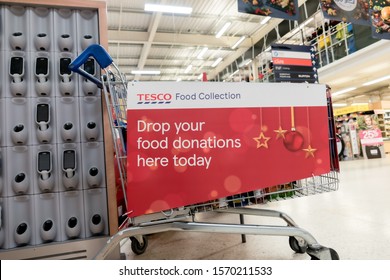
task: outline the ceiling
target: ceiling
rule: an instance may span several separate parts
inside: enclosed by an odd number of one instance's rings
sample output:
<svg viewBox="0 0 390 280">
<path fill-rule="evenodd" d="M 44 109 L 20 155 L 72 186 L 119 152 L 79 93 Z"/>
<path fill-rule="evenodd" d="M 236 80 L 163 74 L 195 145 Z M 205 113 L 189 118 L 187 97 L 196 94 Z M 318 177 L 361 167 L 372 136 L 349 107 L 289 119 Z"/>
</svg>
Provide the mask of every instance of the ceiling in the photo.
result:
<svg viewBox="0 0 390 280">
<path fill-rule="evenodd" d="M 390 79 L 368 86 L 363 86 L 364 83 L 386 76 L 390 75 L 390 64 L 388 60 L 390 45 L 390 41 L 386 40 L 381 40 L 359 51 L 330 64 L 319 69 L 319 79 L 320 83 L 325 83 L 330 85 L 334 93 L 341 90 L 352 87 L 357 87 L 353 91 L 333 97 L 333 101 L 338 101 L 349 104 L 355 102 L 376 102 L 382 99 L 390 100 L 389 96 L 390 90 Z"/>
<path fill-rule="evenodd" d="M 197 80 L 200 74 L 206 72 L 209 80 L 215 79 L 217 75 L 237 60 L 244 60 L 248 50 L 271 31 L 271 30 L 283 20 L 274 18 L 264 25 L 260 23 L 265 17 L 262 16 L 246 14 L 237 12 L 237 0 L 212 1 L 208 0 L 199 0 L 195 1 L 189 0 L 134 0 L 130 1 L 122 0 L 108 0 L 108 26 L 109 52 L 117 64 L 130 80 L 146 80 L 150 81 L 163 80 L 175 81 L 179 79 L 183 81 L 192 80 Z M 186 15 L 146 12 L 144 8 L 145 2 L 192 7 L 192 14 Z M 131 75 L 131 70 L 161 70 L 161 75 L 149 76 Z M 226 22 L 232 23 L 223 36 L 219 38 L 214 37 Z M 230 48 L 243 36 L 247 38 L 235 49 Z M 204 47 L 208 48 L 201 59 L 197 57 Z M 215 67 L 211 66 L 221 56 L 222 62 Z M 192 65 L 192 69 L 186 74 L 185 71 L 188 65 Z"/>
<path fill-rule="evenodd" d="M 254 57 L 266 49 L 267 37 L 283 20 L 275 18 L 271 19 L 267 24 L 261 24 L 264 16 L 246 14 L 237 12 L 237 0 L 212 1 L 208 0 L 107 0 L 109 52 L 122 72 L 126 74 L 128 80 L 149 81 L 195 81 L 201 79 L 203 71 L 207 74 L 207 79 L 221 81 L 225 77 L 231 75 L 234 69 L 232 65 L 239 66 L 249 59 Z M 390 64 L 387 60 L 390 42 L 382 40 L 360 51 L 319 69 L 320 83 L 328 83 L 334 92 L 351 87 L 358 87 L 354 91 L 334 97 L 334 101 L 346 102 L 350 103 L 359 99 L 379 98 L 384 93 L 389 93 L 389 80 L 370 86 L 362 86 L 362 83 L 390 74 Z M 145 2 L 150 3 L 193 7 L 190 15 L 169 14 L 144 11 Z M 130 72 L 134 70 L 160 70 L 160 75 L 135 75 Z M 222 37 L 216 38 L 216 34 L 227 21 L 232 23 Z M 231 48 L 244 35 L 245 39 L 236 49 Z M 212 66 L 218 57 L 223 59 L 217 66 Z M 208 48 L 201 58 L 197 56 L 206 47 Z M 307 2 L 317 5 L 318 0 L 307 0 Z M 190 70 L 186 71 L 188 65 L 193 65 Z M 303 4 L 306 0 L 300 0 L 299 5 Z"/>
</svg>

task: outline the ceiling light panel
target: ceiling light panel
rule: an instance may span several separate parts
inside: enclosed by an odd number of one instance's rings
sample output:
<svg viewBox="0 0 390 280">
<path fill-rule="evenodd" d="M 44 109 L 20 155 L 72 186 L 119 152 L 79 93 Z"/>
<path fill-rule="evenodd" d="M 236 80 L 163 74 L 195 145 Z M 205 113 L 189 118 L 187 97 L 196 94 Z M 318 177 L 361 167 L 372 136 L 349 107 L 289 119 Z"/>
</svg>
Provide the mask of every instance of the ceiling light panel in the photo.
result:
<svg viewBox="0 0 390 280">
<path fill-rule="evenodd" d="M 218 38 L 219 38 L 227 31 L 231 24 L 231 22 L 226 22 L 222 27 L 217 33 L 215 37 Z"/>
<path fill-rule="evenodd" d="M 197 59 L 203 59 L 206 52 L 207 52 L 208 48 L 206 47 L 204 47 L 199 53 L 197 56 Z"/>
<path fill-rule="evenodd" d="M 332 96 L 336 96 L 346 93 L 350 92 L 358 88 L 354 87 L 351 87 L 349 88 L 348 88 L 335 92 L 332 93 Z"/>
<path fill-rule="evenodd" d="M 247 37 L 243 36 L 230 48 L 234 49 L 238 47 L 245 39 Z"/>
<path fill-rule="evenodd" d="M 272 18 L 268 16 L 266 17 L 260 21 L 260 25 L 261 23 L 263 25 L 268 23 L 271 19 Z"/>
<path fill-rule="evenodd" d="M 190 65 L 192 64 L 188 65 L 184 71 L 184 73 L 189 73 L 192 69 L 192 65 Z"/>
<path fill-rule="evenodd" d="M 363 86 L 367 86 L 381 82 L 390 79 L 390 75 L 386 76 L 384 76 L 380 78 L 364 83 Z"/>
<path fill-rule="evenodd" d="M 219 57 L 219 58 L 215 60 L 215 61 L 211 66 L 211 67 L 215 67 L 222 61 L 222 57 Z"/>
<path fill-rule="evenodd" d="M 332 103 L 333 107 L 343 107 L 347 106 L 347 103 L 333 103 L 333 105 Z"/>
<path fill-rule="evenodd" d="M 191 14 L 192 12 L 192 8 L 190 7 L 181 6 L 163 5 L 146 3 L 144 7 L 145 11 L 158 12 L 168 13 L 185 14 Z"/>
</svg>

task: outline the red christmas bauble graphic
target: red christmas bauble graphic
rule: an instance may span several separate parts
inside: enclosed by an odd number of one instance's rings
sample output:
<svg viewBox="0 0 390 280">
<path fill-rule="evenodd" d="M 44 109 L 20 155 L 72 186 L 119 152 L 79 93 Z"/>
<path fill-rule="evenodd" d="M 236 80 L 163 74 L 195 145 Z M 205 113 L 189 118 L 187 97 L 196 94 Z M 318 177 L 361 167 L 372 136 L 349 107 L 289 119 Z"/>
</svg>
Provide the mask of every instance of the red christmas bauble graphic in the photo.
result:
<svg viewBox="0 0 390 280">
<path fill-rule="evenodd" d="M 293 152 L 297 151 L 301 149 L 304 143 L 304 139 L 301 133 L 297 131 L 289 131 L 284 134 L 285 136 L 285 138 L 283 140 L 284 145 L 288 150 Z"/>
</svg>

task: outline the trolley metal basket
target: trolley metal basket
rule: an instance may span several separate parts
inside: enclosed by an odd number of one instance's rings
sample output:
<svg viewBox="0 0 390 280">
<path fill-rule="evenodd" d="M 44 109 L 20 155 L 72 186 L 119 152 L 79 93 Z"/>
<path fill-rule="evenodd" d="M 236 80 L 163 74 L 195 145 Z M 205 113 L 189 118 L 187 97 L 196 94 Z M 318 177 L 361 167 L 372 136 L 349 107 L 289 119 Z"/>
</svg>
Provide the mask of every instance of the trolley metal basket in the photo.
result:
<svg viewBox="0 0 390 280">
<path fill-rule="evenodd" d="M 124 214 L 125 218 L 119 228 L 119 232 L 112 236 L 106 244 L 94 258 L 99 259 L 105 259 L 113 249 L 117 247 L 123 239 L 130 237 L 132 250 L 136 254 L 143 254 L 148 246 L 147 238 L 148 234 L 172 231 L 185 231 L 219 233 L 233 233 L 242 235 L 242 241 L 245 242 L 245 234 L 261 235 L 288 236 L 290 248 L 296 253 L 307 253 L 313 259 L 338 260 L 339 256 L 334 249 L 321 246 L 310 233 L 299 227 L 287 214 L 277 211 L 262 209 L 250 206 L 279 200 L 292 199 L 304 196 L 313 195 L 325 192 L 336 191 L 339 185 L 338 172 L 337 167 L 333 167 L 332 171 L 329 173 L 283 184 L 239 194 L 233 196 L 182 207 L 161 212 L 149 214 L 131 218 Z M 115 151 L 115 157 L 118 168 L 122 191 L 126 194 L 127 171 L 126 138 L 127 122 L 126 118 L 127 100 L 127 81 L 125 76 L 114 63 L 108 53 L 99 45 L 91 45 L 86 49 L 70 64 L 69 68 L 96 84 L 103 90 L 108 113 Z M 237 214 L 240 218 L 240 224 L 212 223 L 196 222 L 196 214 L 208 211 L 214 211 L 220 213 Z M 280 218 L 285 222 L 287 226 L 249 225 L 244 223 L 244 215 L 250 215 Z M 86 60 L 93 56 L 103 71 L 103 73 L 100 80 L 86 72 L 82 67 Z M 335 141 L 330 134 L 329 140 L 331 145 Z M 125 197 L 126 213 L 129 208 Z"/>
</svg>

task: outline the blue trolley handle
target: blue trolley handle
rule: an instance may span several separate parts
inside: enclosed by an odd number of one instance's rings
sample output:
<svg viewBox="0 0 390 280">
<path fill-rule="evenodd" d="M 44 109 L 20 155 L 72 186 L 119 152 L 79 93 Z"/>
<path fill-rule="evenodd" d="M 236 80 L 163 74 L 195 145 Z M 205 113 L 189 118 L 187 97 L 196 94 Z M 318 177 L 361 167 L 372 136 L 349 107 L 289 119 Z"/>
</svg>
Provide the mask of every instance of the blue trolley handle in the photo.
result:
<svg viewBox="0 0 390 280">
<path fill-rule="evenodd" d="M 113 63 L 113 60 L 103 47 L 97 44 L 92 44 L 85 49 L 74 61 L 69 64 L 69 69 L 74 72 L 76 72 L 97 85 L 100 89 L 104 88 L 102 82 L 94 76 L 90 74 L 80 67 L 88 60 L 88 58 L 92 56 L 97 62 L 101 68 L 106 68 Z"/>
</svg>

